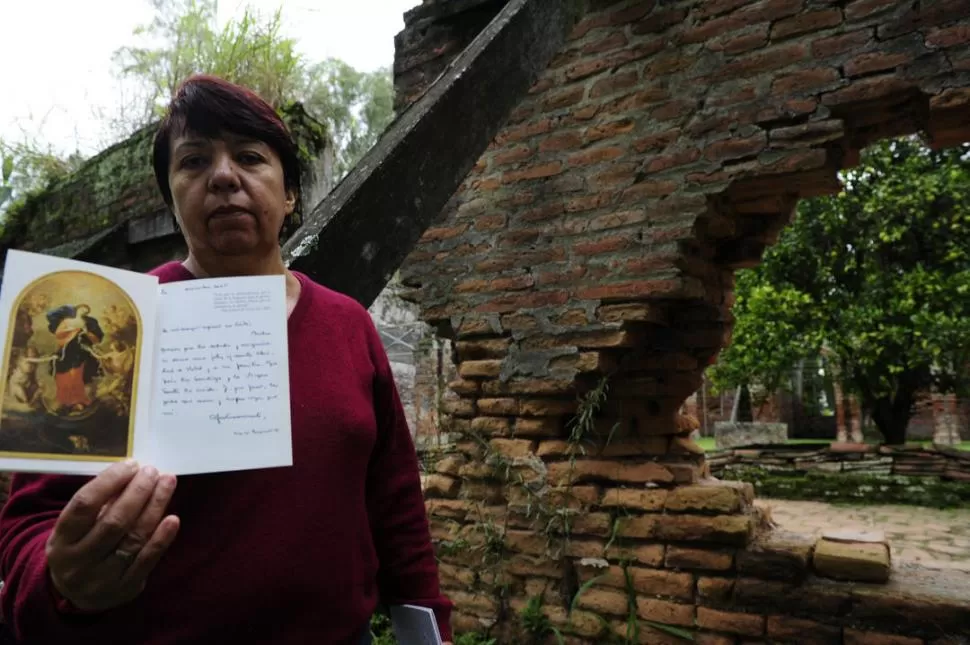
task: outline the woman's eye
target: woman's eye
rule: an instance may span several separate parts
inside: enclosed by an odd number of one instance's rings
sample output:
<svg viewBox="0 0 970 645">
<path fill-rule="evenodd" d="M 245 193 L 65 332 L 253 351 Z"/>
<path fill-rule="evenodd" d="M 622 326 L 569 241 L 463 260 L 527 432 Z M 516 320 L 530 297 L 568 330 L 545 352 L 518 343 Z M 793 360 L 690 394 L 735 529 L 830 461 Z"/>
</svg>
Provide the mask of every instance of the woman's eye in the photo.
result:
<svg viewBox="0 0 970 645">
<path fill-rule="evenodd" d="M 183 158 L 180 162 L 180 168 L 189 169 L 199 168 L 204 163 L 205 159 L 200 155 L 191 155 Z"/>
<path fill-rule="evenodd" d="M 256 164 L 262 162 L 263 158 L 259 153 L 253 152 L 244 152 L 239 155 L 239 159 L 241 163 L 248 164 Z"/>
</svg>

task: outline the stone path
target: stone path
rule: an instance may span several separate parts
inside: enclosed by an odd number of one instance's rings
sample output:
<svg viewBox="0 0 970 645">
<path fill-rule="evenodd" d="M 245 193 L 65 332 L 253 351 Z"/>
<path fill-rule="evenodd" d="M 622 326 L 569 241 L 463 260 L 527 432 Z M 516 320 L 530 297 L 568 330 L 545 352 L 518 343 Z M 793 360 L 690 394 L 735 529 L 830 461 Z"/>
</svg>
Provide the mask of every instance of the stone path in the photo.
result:
<svg viewBox="0 0 970 645">
<path fill-rule="evenodd" d="M 770 508 L 771 517 L 778 527 L 792 532 L 816 534 L 827 528 L 876 529 L 884 531 L 890 543 L 894 562 L 914 562 L 937 568 L 948 568 L 970 571 L 970 509 L 951 509 L 943 510 L 911 506 L 880 505 L 872 506 L 840 506 L 819 502 L 797 501 L 770 499 L 757 499 L 757 505 Z"/>
</svg>

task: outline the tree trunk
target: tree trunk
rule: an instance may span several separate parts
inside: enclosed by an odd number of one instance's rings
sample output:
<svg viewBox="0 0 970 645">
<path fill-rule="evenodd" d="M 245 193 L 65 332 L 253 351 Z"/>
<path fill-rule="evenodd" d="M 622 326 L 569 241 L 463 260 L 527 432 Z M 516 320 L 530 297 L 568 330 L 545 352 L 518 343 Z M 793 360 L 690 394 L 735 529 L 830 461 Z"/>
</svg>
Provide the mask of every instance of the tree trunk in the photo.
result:
<svg viewBox="0 0 970 645">
<path fill-rule="evenodd" d="M 912 416 L 915 397 L 915 388 L 901 386 L 894 398 L 884 397 L 875 400 L 871 407 L 871 418 L 883 436 L 886 445 L 901 445 L 905 443 L 909 421 Z"/>
</svg>

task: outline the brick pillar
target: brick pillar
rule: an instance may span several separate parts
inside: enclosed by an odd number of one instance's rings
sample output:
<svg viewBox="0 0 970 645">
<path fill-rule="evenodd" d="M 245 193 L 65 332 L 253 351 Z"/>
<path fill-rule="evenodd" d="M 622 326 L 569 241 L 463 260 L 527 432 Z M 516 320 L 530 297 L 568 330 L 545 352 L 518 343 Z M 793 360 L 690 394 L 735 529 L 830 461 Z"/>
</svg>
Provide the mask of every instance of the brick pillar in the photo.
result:
<svg viewBox="0 0 970 645">
<path fill-rule="evenodd" d="M 502 379 L 514 355 L 512 342 L 496 336 L 457 341 L 460 379 L 450 385 L 462 397 L 451 407 L 451 426 L 465 435 L 452 452 L 438 461 L 425 483 L 433 536 L 438 541 L 443 584 L 458 604 L 454 625 L 460 630 L 479 630 L 492 624 L 502 643 L 521 637 L 519 616 L 541 597 L 551 624 L 596 642 L 609 631 L 623 635 L 631 588 L 638 596 L 638 617 L 692 627 L 697 613 L 693 594 L 704 574 L 732 571 L 736 548 L 746 546 L 760 524 L 750 484 L 717 481 L 708 475 L 703 452 L 689 437 L 695 427 L 682 421 L 681 403 L 701 379 L 697 361 L 686 355 L 624 360 L 637 352 L 627 347 L 639 327 L 628 322 L 626 330 L 597 335 L 596 345 L 614 345 L 567 357 L 563 362 L 579 372 L 571 379 Z M 578 597 L 576 612 L 565 611 L 583 584 L 594 577 L 598 580 Z M 626 314 L 644 309 L 624 306 Z M 506 600 L 511 613 L 501 611 Z"/>
<path fill-rule="evenodd" d="M 934 393 L 932 399 L 934 426 L 933 443 L 940 445 L 952 446 L 960 443 L 961 439 L 959 431 L 959 416 L 956 396 L 952 394 L 943 395 Z"/>
</svg>

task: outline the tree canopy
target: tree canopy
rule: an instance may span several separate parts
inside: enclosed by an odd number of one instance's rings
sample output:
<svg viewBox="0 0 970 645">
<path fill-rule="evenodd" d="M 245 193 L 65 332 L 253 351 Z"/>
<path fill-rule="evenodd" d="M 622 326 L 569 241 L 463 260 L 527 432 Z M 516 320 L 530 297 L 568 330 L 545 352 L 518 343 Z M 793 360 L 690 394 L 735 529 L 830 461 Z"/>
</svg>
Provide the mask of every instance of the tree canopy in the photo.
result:
<svg viewBox="0 0 970 645">
<path fill-rule="evenodd" d="M 797 360 L 826 353 L 844 390 L 856 395 L 888 443 L 902 443 L 919 391 L 966 392 L 970 379 L 970 145 L 936 152 L 914 137 L 882 142 L 864 151 L 859 166 L 843 173 L 844 190 L 836 195 L 801 202 L 793 224 L 783 232 L 777 245 L 767 251 L 761 266 L 738 273 L 733 341 L 710 371 L 713 381 L 721 387 L 761 384 L 770 389 L 786 385 Z"/>
<path fill-rule="evenodd" d="M 182 80 L 193 73 L 209 73 L 249 87 L 277 108 L 293 102 L 301 102 L 308 113 L 326 124 L 336 147 L 335 169 L 339 177 L 345 174 L 376 141 L 393 118 L 393 85 L 389 67 L 362 73 L 339 59 L 311 61 L 297 51 L 296 40 L 283 35 L 280 11 L 264 17 L 247 7 L 240 17 L 218 26 L 216 0 L 152 0 L 156 15 L 152 22 L 137 28 L 135 34 L 148 43 L 143 46 L 120 48 L 113 56 L 121 74 L 136 84 L 131 100 L 123 104 L 114 125 L 119 134 L 126 135 L 157 118 Z"/>
</svg>

